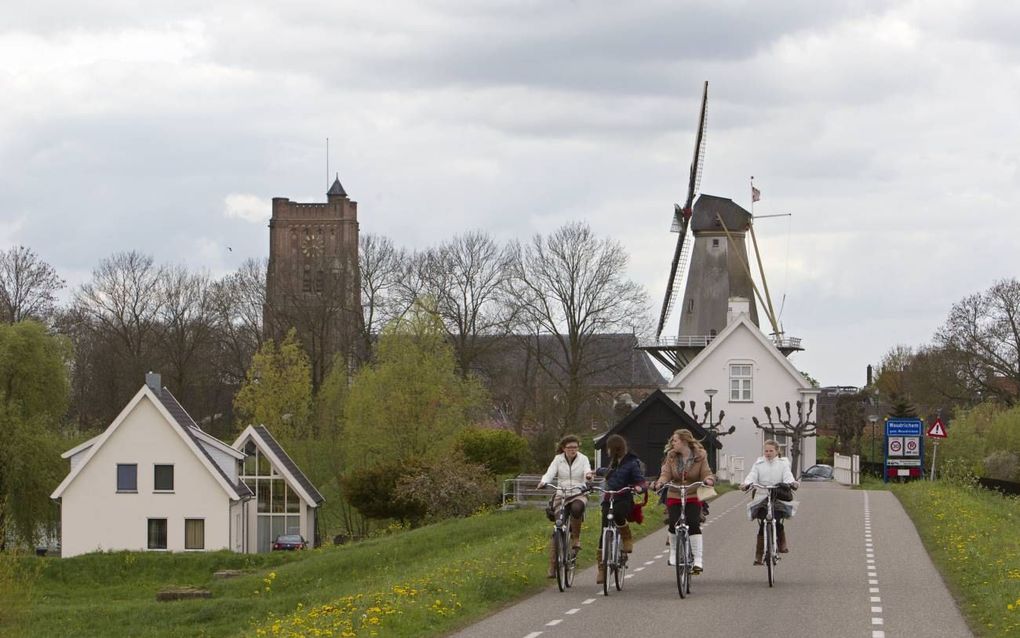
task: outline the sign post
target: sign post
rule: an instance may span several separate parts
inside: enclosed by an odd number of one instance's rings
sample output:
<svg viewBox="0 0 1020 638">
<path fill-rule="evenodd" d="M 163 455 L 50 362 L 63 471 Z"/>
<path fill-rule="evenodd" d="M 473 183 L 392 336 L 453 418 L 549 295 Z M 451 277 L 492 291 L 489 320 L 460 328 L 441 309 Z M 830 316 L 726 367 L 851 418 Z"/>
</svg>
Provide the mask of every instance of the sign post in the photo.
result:
<svg viewBox="0 0 1020 638">
<path fill-rule="evenodd" d="M 885 458 L 883 470 L 883 481 L 887 483 L 890 477 L 903 478 L 923 478 L 923 468 L 922 421 L 918 419 L 891 418 L 886 420 L 885 429 Z"/>
<path fill-rule="evenodd" d="M 934 480 L 936 473 L 936 463 L 938 444 L 940 440 L 947 438 L 947 431 L 939 414 L 933 423 L 927 430 L 926 435 L 933 438 L 933 452 L 930 476 L 930 480 Z"/>
</svg>

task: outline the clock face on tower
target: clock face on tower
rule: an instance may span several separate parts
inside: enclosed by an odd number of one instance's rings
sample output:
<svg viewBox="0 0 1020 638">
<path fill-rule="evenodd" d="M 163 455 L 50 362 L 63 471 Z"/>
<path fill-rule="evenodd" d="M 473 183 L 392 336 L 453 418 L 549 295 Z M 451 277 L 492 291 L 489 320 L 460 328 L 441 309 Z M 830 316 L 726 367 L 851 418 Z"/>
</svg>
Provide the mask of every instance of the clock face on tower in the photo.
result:
<svg viewBox="0 0 1020 638">
<path fill-rule="evenodd" d="M 318 256 L 322 254 L 324 249 L 324 237 L 313 233 L 307 233 L 302 242 L 302 251 L 305 256 L 308 257 Z"/>
</svg>

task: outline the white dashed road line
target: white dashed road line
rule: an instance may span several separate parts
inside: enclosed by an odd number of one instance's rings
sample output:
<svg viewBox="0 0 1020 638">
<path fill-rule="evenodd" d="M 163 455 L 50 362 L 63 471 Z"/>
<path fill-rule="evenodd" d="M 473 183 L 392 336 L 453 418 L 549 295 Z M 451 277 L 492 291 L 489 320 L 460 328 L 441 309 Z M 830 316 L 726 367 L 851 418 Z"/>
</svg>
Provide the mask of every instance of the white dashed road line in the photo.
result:
<svg viewBox="0 0 1020 638">
<path fill-rule="evenodd" d="M 867 572 L 870 598 L 871 626 L 876 629 L 872 629 L 872 638 L 885 638 L 885 630 L 876 628 L 884 626 L 883 609 L 881 605 L 881 600 L 877 570 L 875 565 L 873 540 L 871 527 L 870 510 L 870 502 L 868 492 L 864 491 L 864 525 L 865 557 Z"/>
</svg>

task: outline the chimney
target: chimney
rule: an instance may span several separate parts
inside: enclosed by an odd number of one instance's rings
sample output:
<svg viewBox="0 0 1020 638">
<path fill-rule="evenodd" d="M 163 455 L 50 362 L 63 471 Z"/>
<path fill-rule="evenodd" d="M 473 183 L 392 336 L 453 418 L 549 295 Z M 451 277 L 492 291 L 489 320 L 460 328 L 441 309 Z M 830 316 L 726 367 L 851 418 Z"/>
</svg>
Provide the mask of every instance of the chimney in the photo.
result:
<svg viewBox="0 0 1020 638">
<path fill-rule="evenodd" d="M 749 299 L 742 297 L 730 297 L 728 300 L 727 325 L 728 325 L 738 318 L 742 314 L 749 314 L 750 310 Z"/>
<path fill-rule="evenodd" d="M 873 383 L 873 368 L 871 364 L 868 364 L 866 371 L 866 375 L 867 381 L 866 385 L 870 387 Z"/>
<path fill-rule="evenodd" d="M 158 397 L 161 393 L 161 374 L 150 371 L 145 376 L 145 383 Z"/>
</svg>

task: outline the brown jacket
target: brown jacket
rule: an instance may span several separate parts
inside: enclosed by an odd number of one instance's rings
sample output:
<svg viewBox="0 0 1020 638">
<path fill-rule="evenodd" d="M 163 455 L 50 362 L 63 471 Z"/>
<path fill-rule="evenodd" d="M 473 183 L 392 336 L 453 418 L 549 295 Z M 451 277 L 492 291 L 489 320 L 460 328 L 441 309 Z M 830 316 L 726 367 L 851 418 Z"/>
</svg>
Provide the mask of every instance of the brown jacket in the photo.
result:
<svg viewBox="0 0 1020 638">
<path fill-rule="evenodd" d="M 680 468 L 681 456 L 670 449 L 663 462 L 658 480 L 660 484 L 668 482 L 685 485 L 704 480 L 714 475 L 708 463 L 706 453 L 702 450 L 695 450 L 693 455 L 689 457 L 685 468 Z M 674 488 L 669 488 L 667 498 L 680 499 L 680 491 Z M 688 492 L 688 500 L 696 497 L 696 492 Z"/>
</svg>

